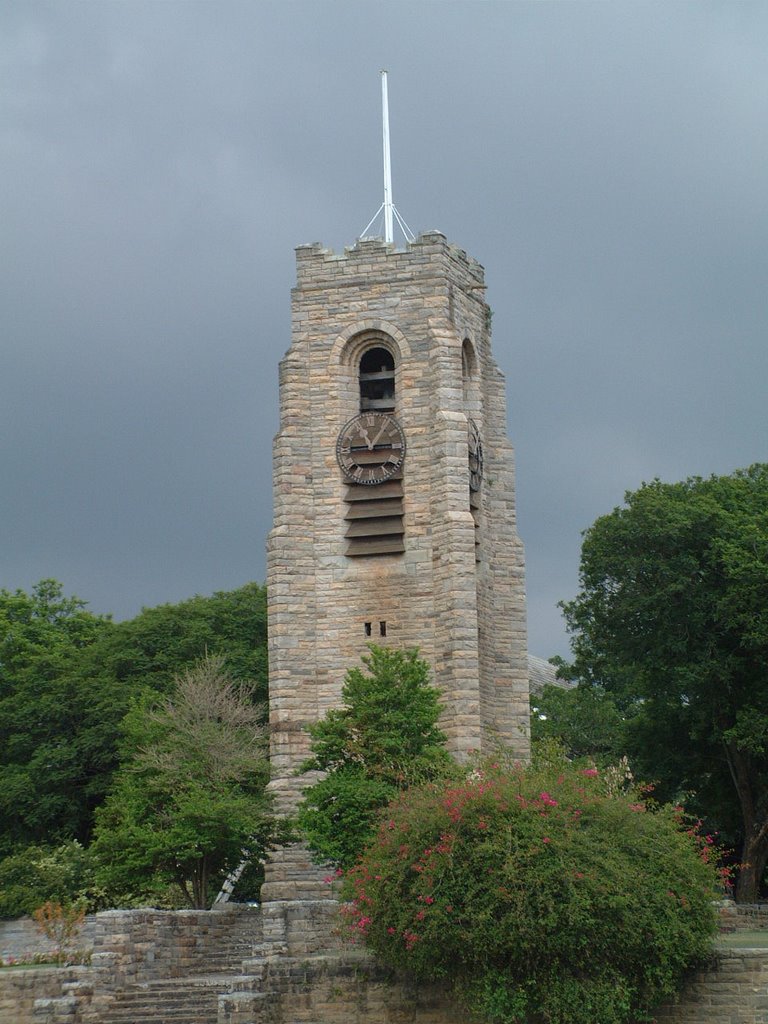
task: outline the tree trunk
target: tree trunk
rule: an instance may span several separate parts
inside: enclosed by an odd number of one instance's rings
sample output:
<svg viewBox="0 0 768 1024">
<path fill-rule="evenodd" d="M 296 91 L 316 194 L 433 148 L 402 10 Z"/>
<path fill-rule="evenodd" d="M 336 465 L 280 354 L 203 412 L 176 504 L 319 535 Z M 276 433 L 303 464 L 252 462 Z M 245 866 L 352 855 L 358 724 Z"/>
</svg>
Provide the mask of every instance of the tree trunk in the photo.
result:
<svg viewBox="0 0 768 1024">
<path fill-rule="evenodd" d="M 724 747 L 728 764 L 740 804 L 744 829 L 744 840 L 734 897 L 737 903 L 753 903 L 758 900 L 760 887 L 768 860 L 768 810 L 750 754 L 733 743 L 725 743 Z"/>
<path fill-rule="evenodd" d="M 760 887 L 768 860 L 768 840 L 761 831 L 756 837 L 753 832 L 745 838 L 742 850 L 740 867 L 735 890 L 734 897 L 736 902 L 748 904 L 758 902 Z"/>
</svg>

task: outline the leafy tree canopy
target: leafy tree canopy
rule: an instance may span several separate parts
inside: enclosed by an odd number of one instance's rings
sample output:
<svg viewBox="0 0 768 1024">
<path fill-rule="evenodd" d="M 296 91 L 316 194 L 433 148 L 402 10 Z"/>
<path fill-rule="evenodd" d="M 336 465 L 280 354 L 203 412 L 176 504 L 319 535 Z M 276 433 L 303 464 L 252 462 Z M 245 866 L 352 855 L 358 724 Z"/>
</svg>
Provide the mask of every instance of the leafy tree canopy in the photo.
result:
<svg viewBox="0 0 768 1024">
<path fill-rule="evenodd" d="M 223 659 L 211 657 L 177 677 L 171 694 L 161 701 L 148 695 L 136 702 L 124 720 L 125 757 L 106 802 L 97 812 L 97 830 L 91 849 L 97 860 L 97 878 L 119 904 L 144 897 L 152 899 L 172 884 L 190 907 L 208 907 L 211 882 L 217 883 L 243 859 L 243 850 L 256 857 L 263 852 L 271 831 L 264 790 L 269 771 L 263 711 L 253 700 L 253 688 L 232 679 L 223 669 Z"/>
<path fill-rule="evenodd" d="M 346 866 L 354 862 L 374 830 L 377 814 L 401 788 L 450 772 L 452 762 L 444 746 L 445 737 L 437 725 L 441 708 L 438 691 L 430 684 L 430 668 L 415 650 L 396 650 L 369 645 L 369 654 L 362 659 L 366 671 L 358 667 L 348 670 L 342 690 L 342 707 L 330 710 L 323 720 L 310 727 L 313 756 L 303 767 L 305 771 L 321 771 L 329 774 L 307 790 L 299 812 L 299 823 L 313 852 L 320 860 Z"/>
<path fill-rule="evenodd" d="M 28 594 L 20 590 L 13 593 L 0 590 L 0 855 L 25 842 L 55 842 L 78 834 L 84 817 L 77 792 L 83 783 L 82 753 L 77 749 L 77 737 L 88 714 L 87 698 L 74 680 L 78 665 L 97 641 L 114 627 L 107 619 L 89 613 L 80 599 L 64 597 L 60 583 L 44 579 Z"/>
<path fill-rule="evenodd" d="M 227 670 L 236 678 L 254 680 L 254 698 L 263 702 L 267 691 L 266 608 L 265 587 L 252 583 L 236 590 L 144 610 L 133 619 L 118 624 L 88 612 L 80 599 L 64 597 L 60 583 L 44 579 L 30 593 L 0 591 L 0 857 L 29 845 L 57 843 L 75 838 L 86 844 L 90 837 L 95 807 L 102 803 L 118 762 L 119 725 L 134 698 L 145 690 L 168 693 L 174 676 L 208 654 L 227 654 Z"/>
<path fill-rule="evenodd" d="M 728 476 L 690 479 L 673 485 L 655 481 L 625 495 L 625 505 L 600 519 L 586 532 L 582 552 L 579 596 L 564 606 L 575 654 L 571 672 L 583 685 L 607 693 L 630 725 L 625 734 L 640 774 L 660 780 L 663 796 L 689 793 L 727 829 L 738 828 L 743 843 L 736 899 L 754 900 L 768 857 L 768 465 L 758 464 Z"/>
<path fill-rule="evenodd" d="M 265 701 L 267 693 L 266 588 L 258 583 L 250 583 L 233 591 L 214 593 L 211 597 L 196 596 L 176 604 L 167 604 L 145 609 L 133 619 L 116 624 L 110 632 L 105 634 L 84 664 L 84 671 L 94 676 L 102 672 L 134 694 L 146 687 L 159 692 L 168 692 L 177 674 L 208 655 L 219 655 L 225 658 L 227 672 L 234 678 L 247 680 L 253 685 L 256 698 Z"/>
<path fill-rule="evenodd" d="M 598 687 L 566 689 L 552 684 L 544 685 L 542 692 L 531 696 L 531 738 L 534 743 L 544 740 L 558 740 L 573 758 L 589 757 L 601 764 L 615 763 L 626 751 L 625 721 L 611 697 Z"/>
</svg>

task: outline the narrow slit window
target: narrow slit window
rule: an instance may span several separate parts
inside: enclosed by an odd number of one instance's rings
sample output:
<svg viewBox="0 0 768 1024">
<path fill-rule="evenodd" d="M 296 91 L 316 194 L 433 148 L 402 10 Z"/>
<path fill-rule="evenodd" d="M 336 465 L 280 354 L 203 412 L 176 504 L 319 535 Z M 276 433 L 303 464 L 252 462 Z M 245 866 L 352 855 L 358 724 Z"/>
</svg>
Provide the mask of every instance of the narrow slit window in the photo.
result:
<svg viewBox="0 0 768 1024">
<path fill-rule="evenodd" d="M 365 636 L 369 638 L 372 634 L 372 622 L 364 622 L 364 628 Z"/>
<path fill-rule="evenodd" d="M 379 621 L 379 632 L 381 637 L 386 637 L 387 633 L 387 626 L 386 621 Z"/>
</svg>

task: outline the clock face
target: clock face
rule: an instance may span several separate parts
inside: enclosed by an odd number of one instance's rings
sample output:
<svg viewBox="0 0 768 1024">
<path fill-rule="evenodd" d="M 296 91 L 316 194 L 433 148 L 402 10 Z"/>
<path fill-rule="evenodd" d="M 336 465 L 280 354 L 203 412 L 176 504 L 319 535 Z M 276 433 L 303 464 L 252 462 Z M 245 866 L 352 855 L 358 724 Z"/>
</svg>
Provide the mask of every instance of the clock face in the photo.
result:
<svg viewBox="0 0 768 1024">
<path fill-rule="evenodd" d="M 337 461 L 345 476 L 351 482 L 364 485 L 377 485 L 393 477 L 401 468 L 405 455 L 406 447 L 404 434 L 397 420 L 391 415 L 374 412 L 364 412 L 348 421 L 340 432 L 336 446 Z"/>
<path fill-rule="evenodd" d="M 470 490 L 479 491 L 481 486 L 483 473 L 483 449 L 481 436 L 477 424 L 470 418 L 468 422 L 468 450 L 469 484 Z"/>
</svg>

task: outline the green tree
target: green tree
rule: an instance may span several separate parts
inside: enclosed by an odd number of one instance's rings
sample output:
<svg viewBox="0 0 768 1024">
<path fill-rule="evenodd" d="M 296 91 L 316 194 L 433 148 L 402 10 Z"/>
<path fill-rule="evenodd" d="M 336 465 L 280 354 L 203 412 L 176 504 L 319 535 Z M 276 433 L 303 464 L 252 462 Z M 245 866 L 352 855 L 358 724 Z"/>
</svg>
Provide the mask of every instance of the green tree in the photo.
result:
<svg viewBox="0 0 768 1024">
<path fill-rule="evenodd" d="M 563 607 L 573 639 L 573 673 L 584 686 L 606 691 L 629 723 L 625 734 L 634 763 L 645 778 L 659 780 L 663 797 L 688 793 L 726 831 L 737 830 L 741 840 L 741 865 L 736 888 L 736 900 L 752 902 L 757 896 L 768 857 L 768 465 L 762 464 L 721 477 L 693 478 L 672 485 L 655 481 L 625 495 L 625 505 L 600 519 L 586 532 L 582 551 L 579 595 Z"/>
<path fill-rule="evenodd" d="M 173 692 L 160 702 L 147 696 L 136 703 L 124 720 L 125 757 L 106 802 L 98 809 L 95 839 L 91 848 L 97 860 L 97 879 L 119 901 L 154 895 L 169 885 L 175 886 L 185 902 L 196 909 L 208 907 L 211 883 L 217 883 L 242 860 L 244 849 L 257 858 L 269 840 L 271 826 L 264 789 L 269 771 L 262 709 L 253 701 L 253 688 L 226 675 L 221 658 L 210 657 L 176 678 Z"/>
<path fill-rule="evenodd" d="M 0 860 L 0 918 L 16 918 L 26 915 L 31 915 L 36 908 L 49 901 L 57 902 L 62 904 L 88 902 L 93 907 L 93 867 L 91 853 L 74 840 L 55 847 L 28 846 Z"/>
<path fill-rule="evenodd" d="M 374 833 L 378 813 L 396 793 L 410 785 L 445 774 L 453 765 L 444 745 L 445 737 L 437 725 L 441 707 L 438 692 L 429 682 L 430 668 L 415 650 L 396 650 L 369 645 L 369 654 L 361 658 L 367 672 L 357 666 L 347 672 L 342 690 L 342 707 L 330 710 L 324 719 L 309 728 L 313 756 L 303 767 L 305 771 L 325 771 L 326 776 L 307 790 L 299 811 L 299 824 L 311 849 L 320 860 L 345 867 L 353 863 Z"/>
<path fill-rule="evenodd" d="M 158 692 L 168 692 L 177 674 L 192 666 L 207 655 L 219 655 L 224 658 L 227 671 L 233 678 L 249 680 L 259 701 L 267 698 L 266 588 L 253 581 L 233 591 L 217 592 L 210 596 L 196 596 L 178 603 L 143 609 L 135 618 L 116 624 L 98 643 L 83 662 L 82 671 L 88 677 L 120 684 L 131 697 L 145 688 Z"/>
<path fill-rule="evenodd" d="M 92 767 L 79 741 L 93 719 L 93 697 L 77 680 L 77 668 L 90 649 L 114 627 L 107 619 L 87 612 L 84 601 L 63 595 L 61 584 L 53 580 L 42 580 L 30 592 L 0 590 L 0 857 L 28 843 L 53 843 L 85 834 L 89 812 L 81 796 L 87 788 Z"/>
<path fill-rule="evenodd" d="M 534 743 L 544 740 L 558 740 L 574 758 L 588 757 L 601 765 L 616 762 L 626 751 L 625 721 L 610 695 L 595 687 L 576 687 L 567 689 L 548 683 L 539 694 L 531 694 L 531 738 Z"/>
<path fill-rule="evenodd" d="M 495 1024 L 628 1024 L 676 993 L 685 971 L 707 957 L 717 925 L 713 897 L 717 875 L 707 839 L 692 833 L 672 807 L 648 809 L 637 793 L 622 787 L 620 773 L 581 769 L 547 749 L 530 768 L 483 763 L 461 777 L 409 789 L 390 805 L 375 838 L 343 881 L 344 915 L 350 932 L 365 942 L 385 964 L 425 980 L 446 979 L 479 1019 Z"/>
<path fill-rule="evenodd" d="M 233 591 L 143 610 L 136 618 L 118 624 L 89 613 L 80 599 L 64 597 L 60 583 L 44 579 L 31 594 L 0 592 L 0 857 L 27 846 L 56 843 L 75 838 L 87 844 L 91 834 L 95 809 L 104 799 L 117 764 L 120 723 L 134 700 L 143 692 L 168 693 L 175 675 L 209 654 L 226 654 L 226 668 L 235 678 L 253 680 L 256 700 L 264 701 L 267 690 L 266 607 L 265 588 L 255 582 Z"/>
</svg>

